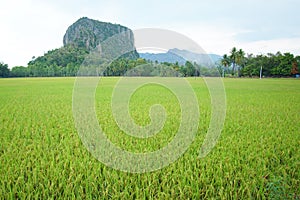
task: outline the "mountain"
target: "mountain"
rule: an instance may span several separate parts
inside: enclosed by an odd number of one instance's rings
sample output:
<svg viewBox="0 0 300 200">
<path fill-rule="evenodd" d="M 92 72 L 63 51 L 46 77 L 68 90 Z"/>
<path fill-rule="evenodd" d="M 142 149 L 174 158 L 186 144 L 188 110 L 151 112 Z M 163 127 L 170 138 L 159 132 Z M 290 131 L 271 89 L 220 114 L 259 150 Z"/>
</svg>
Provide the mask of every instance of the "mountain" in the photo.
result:
<svg viewBox="0 0 300 200">
<path fill-rule="evenodd" d="M 174 48 L 176 49 L 171 49 L 170 52 L 171 52 L 178 55 L 182 57 L 186 60 L 198 63 L 198 64 L 210 66 L 211 65 L 213 65 L 221 59 L 221 56 L 215 54 L 211 54 L 197 53 L 186 50 L 182 50 L 178 49 Z"/>
<path fill-rule="evenodd" d="M 170 49 L 168 52 L 155 54 L 156 53 L 140 53 L 140 57 L 154 62 L 156 61 L 161 62 L 168 62 L 173 63 L 177 62 L 182 65 L 188 60 L 189 61 L 195 62 L 201 65 L 209 66 L 213 65 L 221 59 L 222 57 L 218 55 L 214 54 L 201 54 L 192 52 L 187 50 L 182 50 L 178 49 L 174 48 L 176 49 Z"/>
<path fill-rule="evenodd" d="M 178 62 L 180 65 L 184 65 L 186 61 L 185 59 L 180 56 L 169 51 L 165 53 L 139 53 L 140 57 L 145 59 L 148 60 L 155 62 L 155 61 L 160 62 L 165 62 L 174 63 Z"/>
<path fill-rule="evenodd" d="M 64 46 L 72 45 L 73 46 L 86 49 L 90 51 L 94 49 L 109 38 L 115 35 L 120 34 L 119 36 L 125 38 L 126 42 L 126 45 L 130 45 L 130 48 L 134 49 L 134 36 L 132 30 L 122 25 L 103 22 L 87 18 L 88 17 L 84 17 L 77 20 L 73 25 L 69 26 L 63 38 L 63 42 Z M 132 59 L 136 59 L 140 56 L 135 50 L 126 56 Z"/>
<path fill-rule="evenodd" d="M 134 49 L 134 50 L 121 56 L 123 58 L 135 60 L 135 59 L 139 58 L 139 54 L 135 50 L 133 32 L 127 27 L 116 24 L 106 23 L 84 17 L 78 20 L 68 28 L 63 38 L 63 47 L 52 50 L 50 50 L 42 56 L 35 58 L 28 63 L 28 67 L 30 72 L 29 76 L 64 76 L 62 75 L 72 76 L 76 75 L 79 67 L 89 53 L 99 45 L 103 44 L 107 39 L 117 34 L 122 38 L 123 46 L 127 49 Z M 118 51 L 112 47 L 120 47 L 117 45 L 111 45 L 110 43 L 105 45 L 109 56 L 112 51 L 111 56 Z"/>
</svg>

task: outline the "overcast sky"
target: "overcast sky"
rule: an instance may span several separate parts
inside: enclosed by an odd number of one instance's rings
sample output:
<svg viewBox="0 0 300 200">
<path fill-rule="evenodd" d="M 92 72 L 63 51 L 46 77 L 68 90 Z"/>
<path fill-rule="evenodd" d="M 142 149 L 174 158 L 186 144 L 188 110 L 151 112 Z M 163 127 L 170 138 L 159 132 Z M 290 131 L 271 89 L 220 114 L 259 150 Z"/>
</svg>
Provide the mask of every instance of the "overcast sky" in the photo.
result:
<svg viewBox="0 0 300 200">
<path fill-rule="evenodd" d="M 294 0 L 180 0 L 153 0 L 149 1 L 135 0 L 54 0 L 50 1 L 34 0 L 0 0 L 0 34 L 0 61 L 6 63 L 11 67 L 19 65 L 26 66 L 33 56 L 39 56 L 51 49 L 60 48 L 63 44 L 63 37 L 67 28 L 79 18 L 84 16 L 102 21 L 125 25 L 133 30 L 141 28 L 161 28 L 173 30 L 189 37 L 195 41 L 208 53 L 214 53 L 222 55 L 229 52 L 233 46 L 244 49 L 248 53 L 260 54 L 270 52 L 274 53 L 278 51 L 289 52 L 300 55 L 300 0 Z"/>
</svg>

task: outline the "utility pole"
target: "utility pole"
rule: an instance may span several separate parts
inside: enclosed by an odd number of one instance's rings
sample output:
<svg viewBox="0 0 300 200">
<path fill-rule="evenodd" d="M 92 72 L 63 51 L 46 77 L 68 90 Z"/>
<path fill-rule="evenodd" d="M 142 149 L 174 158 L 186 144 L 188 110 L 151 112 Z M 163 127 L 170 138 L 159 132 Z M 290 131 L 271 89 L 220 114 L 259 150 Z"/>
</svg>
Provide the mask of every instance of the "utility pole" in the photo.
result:
<svg viewBox="0 0 300 200">
<path fill-rule="evenodd" d="M 262 66 L 261 64 L 260 73 L 260 79 L 262 79 Z"/>
</svg>

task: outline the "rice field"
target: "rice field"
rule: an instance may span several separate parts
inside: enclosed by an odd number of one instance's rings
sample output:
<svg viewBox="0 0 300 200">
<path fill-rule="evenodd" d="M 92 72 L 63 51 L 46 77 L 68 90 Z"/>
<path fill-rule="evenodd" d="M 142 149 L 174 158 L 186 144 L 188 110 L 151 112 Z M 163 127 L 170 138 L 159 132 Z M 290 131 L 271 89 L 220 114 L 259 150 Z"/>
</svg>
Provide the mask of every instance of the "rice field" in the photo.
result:
<svg viewBox="0 0 300 200">
<path fill-rule="evenodd" d="M 179 159 L 162 169 L 153 172 L 141 173 L 129 173 L 113 169 L 98 161 L 84 146 L 79 136 L 74 122 L 72 108 L 72 97 L 75 78 L 23 78 L 18 79 L 0 79 L 0 199 L 170 199 L 300 199 L 300 79 L 223 79 L 226 92 L 227 106 L 225 124 L 218 142 L 211 152 L 205 158 L 199 158 L 199 150 L 203 142 L 210 123 L 211 109 L 209 92 L 202 78 L 187 78 L 195 93 L 199 104 L 200 116 L 196 137 L 188 149 Z M 149 110 L 152 104 L 162 104 L 168 115 L 163 128 L 157 135 L 147 139 L 135 138 L 124 133 L 118 126 L 112 113 L 111 102 L 114 87 L 120 78 L 101 78 L 95 94 L 95 110 L 100 125 L 110 141 L 121 148 L 131 152 L 142 153 L 155 151 L 165 146 L 171 141 L 179 127 L 180 109 L 176 96 L 169 90 L 156 84 L 148 84 L 138 89 L 130 99 L 130 114 L 135 123 L 141 126 L 145 126 L 150 123 Z"/>
</svg>

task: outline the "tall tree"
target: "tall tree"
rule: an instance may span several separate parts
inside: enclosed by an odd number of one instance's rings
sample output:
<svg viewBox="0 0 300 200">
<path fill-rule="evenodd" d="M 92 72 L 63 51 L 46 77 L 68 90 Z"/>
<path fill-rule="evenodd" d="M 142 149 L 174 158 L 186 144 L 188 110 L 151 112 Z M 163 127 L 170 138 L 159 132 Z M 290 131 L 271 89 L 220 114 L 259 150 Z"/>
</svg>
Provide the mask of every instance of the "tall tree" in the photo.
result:
<svg viewBox="0 0 300 200">
<path fill-rule="evenodd" d="M 232 66 L 232 75 L 236 74 L 235 73 L 235 70 L 237 58 L 237 48 L 235 47 L 233 47 L 230 53 L 230 56 L 229 56 L 231 60 L 233 68 Z"/>
<path fill-rule="evenodd" d="M 221 61 L 222 66 L 224 66 L 224 68 L 228 68 L 229 67 L 231 63 L 230 59 L 227 54 L 224 54 Z M 225 76 L 224 69 L 223 70 L 223 76 Z"/>
<path fill-rule="evenodd" d="M 8 65 L 1 62 L 0 63 L 0 77 L 8 77 L 9 76 L 9 72 L 10 72 L 8 68 Z"/>
<path fill-rule="evenodd" d="M 236 54 L 236 64 L 238 67 L 238 76 L 240 76 L 240 68 L 243 67 L 244 62 L 245 58 L 245 52 L 241 49 L 239 49 Z"/>
<path fill-rule="evenodd" d="M 296 75 L 299 74 L 298 65 L 296 61 L 295 60 L 292 64 L 292 68 L 291 73 L 292 75 Z"/>
<path fill-rule="evenodd" d="M 20 66 L 16 66 L 12 68 L 10 73 L 10 77 L 27 77 L 29 75 L 28 68 L 26 67 Z"/>
<path fill-rule="evenodd" d="M 186 70 L 186 74 L 184 75 L 189 76 L 195 76 L 195 72 L 196 70 L 194 66 L 190 61 L 186 61 L 185 66 Z"/>
</svg>

